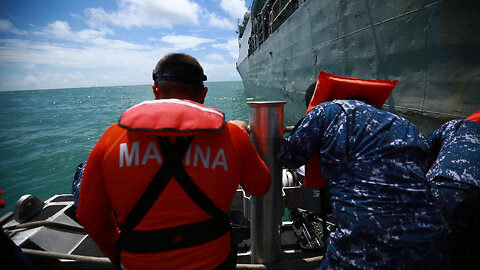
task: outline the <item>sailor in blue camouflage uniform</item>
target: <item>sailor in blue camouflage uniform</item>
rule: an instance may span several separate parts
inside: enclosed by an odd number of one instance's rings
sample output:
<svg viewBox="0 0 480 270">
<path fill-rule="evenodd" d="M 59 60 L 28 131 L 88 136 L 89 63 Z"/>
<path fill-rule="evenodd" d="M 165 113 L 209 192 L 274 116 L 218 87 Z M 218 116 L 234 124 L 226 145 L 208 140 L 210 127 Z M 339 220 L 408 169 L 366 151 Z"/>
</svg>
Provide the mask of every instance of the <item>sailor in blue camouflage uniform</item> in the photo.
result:
<svg viewBox="0 0 480 270">
<path fill-rule="evenodd" d="M 317 105 L 305 118 L 296 130 L 281 143 L 279 154 L 280 159 L 287 168 L 296 168 L 303 164 L 315 153 L 319 154 L 323 178 L 326 182 L 336 224 L 336 229 L 331 234 L 326 253 L 319 269 L 445 269 L 447 265 L 446 229 L 442 215 L 425 177 L 428 167 L 428 143 L 416 127 L 405 119 L 358 100 L 335 100 Z"/>
<path fill-rule="evenodd" d="M 76 171 L 74 175 L 72 185 L 73 202 L 73 207 L 75 214 L 77 209 L 79 197 L 82 179 L 84 172 L 86 164 L 86 161 L 83 161 L 83 162 L 77 165 Z"/>
<path fill-rule="evenodd" d="M 439 200 L 450 231 L 450 245 L 453 269 L 480 269 L 480 148 L 480 123 L 461 119 L 456 119 L 448 122 L 430 135 L 429 140 L 431 147 L 431 159 L 435 161 L 427 174 L 427 179 L 432 181 L 432 189 L 434 194 Z"/>
</svg>

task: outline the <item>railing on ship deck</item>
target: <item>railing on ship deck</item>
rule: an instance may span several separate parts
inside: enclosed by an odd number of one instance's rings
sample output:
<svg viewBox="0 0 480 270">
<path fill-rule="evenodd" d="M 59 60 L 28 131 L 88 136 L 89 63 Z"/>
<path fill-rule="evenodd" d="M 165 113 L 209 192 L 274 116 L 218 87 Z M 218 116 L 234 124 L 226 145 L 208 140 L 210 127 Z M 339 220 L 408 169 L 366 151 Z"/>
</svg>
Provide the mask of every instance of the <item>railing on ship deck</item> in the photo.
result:
<svg viewBox="0 0 480 270">
<path fill-rule="evenodd" d="M 251 14 L 252 30 L 251 35 L 248 41 L 249 45 L 248 56 L 252 53 L 274 32 L 293 14 L 298 7 L 309 0 L 268 0 L 260 12 L 256 14 Z"/>
</svg>

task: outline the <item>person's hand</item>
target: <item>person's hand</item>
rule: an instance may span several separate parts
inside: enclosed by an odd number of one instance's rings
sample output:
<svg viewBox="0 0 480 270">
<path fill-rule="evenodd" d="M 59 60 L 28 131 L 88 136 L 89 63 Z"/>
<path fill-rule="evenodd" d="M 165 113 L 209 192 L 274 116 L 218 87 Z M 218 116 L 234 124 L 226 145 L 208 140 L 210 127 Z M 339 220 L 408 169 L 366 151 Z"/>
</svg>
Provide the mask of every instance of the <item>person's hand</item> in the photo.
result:
<svg viewBox="0 0 480 270">
<path fill-rule="evenodd" d="M 246 122 L 239 120 L 229 120 L 231 121 L 227 121 L 229 122 L 236 125 L 242 129 L 245 130 L 247 130 L 248 124 Z"/>
</svg>

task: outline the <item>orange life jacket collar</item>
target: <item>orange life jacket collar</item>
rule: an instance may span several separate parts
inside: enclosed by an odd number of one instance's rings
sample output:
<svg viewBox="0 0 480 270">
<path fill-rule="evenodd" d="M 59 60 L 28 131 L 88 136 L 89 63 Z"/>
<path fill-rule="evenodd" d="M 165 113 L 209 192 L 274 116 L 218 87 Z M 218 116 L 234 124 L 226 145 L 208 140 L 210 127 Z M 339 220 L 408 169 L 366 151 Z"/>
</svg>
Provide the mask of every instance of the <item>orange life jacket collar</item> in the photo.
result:
<svg viewBox="0 0 480 270">
<path fill-rule="evenodd" d="M 138 104 L 131 107 L 122 114 L 118 122 L 119 126 L 128 130 L 144 132 L 150 132 L 155 135 L 161 136 L 178 135 L 184 136 L 196 134 L 203 132 L 211 132 L 221 130 L 225 124 L 225 118 L 224 113 L 218 110 L 190 100 L 168 99 L 158 99 L 160 100 L 146 101 Z"/>
<path fill-rule="evenodd" d="M 465 119 L 467 120 L 475 122 L 480 123 L 480 110 L 477 111 Z"/>
<path fill-rule="evenodd" d="M 378 108 L 381 108 L 393 90 L 398 81 L 396 80 L 391 81 L 387 80 L 372 80 L 353 78 L 343 77 L 334 75 L 321 71 L 318 75 L 314 94 L 308 106 L 307 113 L 321 103 L 338 99 L 361 98 Z"/>
</svg>

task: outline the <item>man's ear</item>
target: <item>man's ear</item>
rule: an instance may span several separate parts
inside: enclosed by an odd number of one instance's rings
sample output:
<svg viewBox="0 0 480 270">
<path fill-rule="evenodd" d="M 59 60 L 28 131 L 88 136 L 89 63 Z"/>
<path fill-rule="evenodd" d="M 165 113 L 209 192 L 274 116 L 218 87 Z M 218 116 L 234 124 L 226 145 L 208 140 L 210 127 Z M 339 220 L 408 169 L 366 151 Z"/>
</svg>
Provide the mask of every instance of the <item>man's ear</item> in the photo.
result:
<svg viewBox="0 0 480 270">
<path fill-rule="evenodd" d="M 154 81 L 152 84 L 152 88 L 155 98 L 156 99 L 160 99 L 160 95 L 159 90 L 157 87 L 156 83 Z"/>
<path fill-rule="evenodd" d="M 206 96 L 208 91 L 208 87 L 204 87 L 202 91 L 199 93 L 198 98 L 198 102 L 202 104 L 204 103 L 204 100 Z"/>
</svg>

